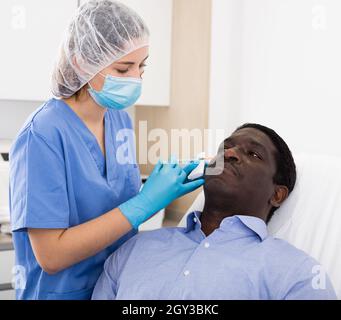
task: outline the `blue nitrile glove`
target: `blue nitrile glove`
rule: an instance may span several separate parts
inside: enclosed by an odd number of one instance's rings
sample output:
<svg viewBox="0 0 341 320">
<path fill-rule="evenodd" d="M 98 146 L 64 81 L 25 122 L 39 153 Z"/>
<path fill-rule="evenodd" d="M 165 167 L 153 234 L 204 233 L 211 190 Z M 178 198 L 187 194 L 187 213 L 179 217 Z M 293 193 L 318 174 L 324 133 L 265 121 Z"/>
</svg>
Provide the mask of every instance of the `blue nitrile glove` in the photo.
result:
<svg viewBox="0 0 341 320">
<path fill-rule="evenodd" d="M 199 162 L 192 162 L 182 168 L 176 163 L 163 164 L 159 161 L 158 163 L 144 185 L 142 189 L 137 195 L 118 207 L 123 214 L 129 221 L 136 230 L 139 226 L 139 225 L 156 213 L 167 206 L 176 199 L 198 188 L 204 184 L 204 179 L 198 179 L 193 181 L 187 182 L 187 177 L 197 166 Z"/>
</svg>

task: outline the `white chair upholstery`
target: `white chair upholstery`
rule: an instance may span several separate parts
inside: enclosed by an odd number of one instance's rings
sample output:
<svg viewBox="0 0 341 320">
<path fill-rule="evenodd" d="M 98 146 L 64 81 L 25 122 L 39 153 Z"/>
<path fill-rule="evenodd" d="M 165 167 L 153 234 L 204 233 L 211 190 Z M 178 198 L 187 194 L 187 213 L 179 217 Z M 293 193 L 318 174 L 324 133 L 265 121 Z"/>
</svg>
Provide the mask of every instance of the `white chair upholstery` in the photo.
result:
<svg viewBox="0 0 341 320">
<path fill-rule="evenodd" d="M 297 167 L 297 182 L 294 190 L 288 199 L 276 212 L 268 225 L 269 233 L 275 237 L 283 239 L 312 256 L 322 264 L 330 277 L 339 298 L 341 298 L 341 180 L 341 158 L 328 156 L 302 154 L 295 156 L 295 160 Z M 205 201 L 203 191 L 196 199 L 178 226 L 184 226 L 186 223 L 186 218 L 187 214 L 196 210 L 201 211 Z"/>
</svg>

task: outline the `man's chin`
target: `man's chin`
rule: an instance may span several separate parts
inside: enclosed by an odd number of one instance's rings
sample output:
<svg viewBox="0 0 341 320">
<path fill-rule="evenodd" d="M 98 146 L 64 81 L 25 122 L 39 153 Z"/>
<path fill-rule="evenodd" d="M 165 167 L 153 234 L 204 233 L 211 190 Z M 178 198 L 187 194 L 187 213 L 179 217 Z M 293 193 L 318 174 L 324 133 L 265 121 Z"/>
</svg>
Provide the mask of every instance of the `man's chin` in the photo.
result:
<svg viewBox="0 0 341 320">
<path fill-rule="evenodd" d="M 218 192 L 216 193 L 221 193 L 222 191 L 225 193 L 229 191 L 233 192 L 233 190 L 237 191 L 238 187 L 235 182 L 237 181 L 228 180 L 222 175 L 206 175 L 205 178 L 205 182 L 204 186 L 205 192 L 213 193 Z"/>
</svg>

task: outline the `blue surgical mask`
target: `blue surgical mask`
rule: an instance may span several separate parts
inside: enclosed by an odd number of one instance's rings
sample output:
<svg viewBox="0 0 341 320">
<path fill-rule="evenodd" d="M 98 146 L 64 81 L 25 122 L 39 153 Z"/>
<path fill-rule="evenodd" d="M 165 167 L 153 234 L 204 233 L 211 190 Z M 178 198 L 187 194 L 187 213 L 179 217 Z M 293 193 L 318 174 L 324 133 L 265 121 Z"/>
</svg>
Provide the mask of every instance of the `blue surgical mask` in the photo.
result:
<svg viewBox="0 0 341 320">
<path fill-rule="evenodd" d="M 96 103 L 105 108 L 120 110 L 125 109 L 135 104 L 139 98 L 141 94 L 142 90 L 142 79 L 132 78 L 116 77 L 109 75 L 105 76 L 101 74 L 105 79 L 104 85 L 101 91 L 97 91 L 92 88 L 90 84 L 90 88 L 87 90 Z"/>
</svg>

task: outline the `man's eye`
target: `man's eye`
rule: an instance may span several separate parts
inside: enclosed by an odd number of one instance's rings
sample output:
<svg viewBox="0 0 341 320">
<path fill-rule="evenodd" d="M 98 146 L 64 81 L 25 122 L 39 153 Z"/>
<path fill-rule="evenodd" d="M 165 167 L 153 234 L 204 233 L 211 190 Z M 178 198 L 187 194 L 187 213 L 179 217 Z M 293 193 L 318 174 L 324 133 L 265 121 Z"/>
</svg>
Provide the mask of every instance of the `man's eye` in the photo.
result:
<svg viewBox="0 0 341 320">
<path fill-rule="evenodd" d="M 258 153 L 251 151 L 250 150 L 249 155 L 252 157 L 257 158 L 261 160 L 262 160 L 262 159 Z"/>
</svg>

